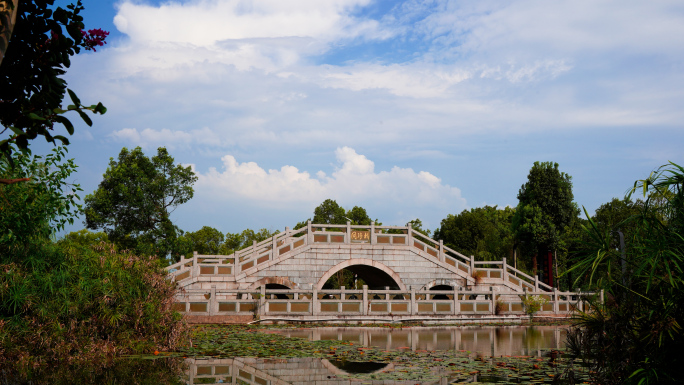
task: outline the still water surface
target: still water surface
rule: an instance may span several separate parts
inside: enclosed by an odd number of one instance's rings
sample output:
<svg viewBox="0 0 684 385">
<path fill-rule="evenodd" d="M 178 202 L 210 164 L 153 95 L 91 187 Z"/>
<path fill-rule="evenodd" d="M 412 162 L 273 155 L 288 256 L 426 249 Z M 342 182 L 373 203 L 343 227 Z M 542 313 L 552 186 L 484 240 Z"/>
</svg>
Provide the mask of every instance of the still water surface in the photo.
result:
<svg viewBox="0 0 684 385">
<path fill-rule="evenodd" d="M 229 358 L 184 358 L 149 360 L 121 360 L 114 367 L 95 372 L 85 369 L 80 372 L 66 373 L 54 371 L 15 379 L 7 377 L 0 369 L 0 385 L 37 384 L 121 384 L 125 383 L 184 384 L 226 383 L 264 385 L 311 384 L 323 385 L 372 384 L 451 384 L 454 380 L 454 373 L 446 367 L 429 365 L 431 378 L 414 378 L 409 381 L 381 380 L 373 377 L 381 372 L 400 373 L 415 362 L 408 361 L 389 363 L 377 363 L 343 362 L 332 359 L 310 358 L 267 359 L 243 357 Z M 434 327 L 388 328 L 340 328 L 266 329 L 264 333 L 274 333 L 313 340 L 331 340 L 348 341 L 356 345 L 373 346 L 393 352 L 429 352 L 436 351 L 435 356 L 463 357 L 467 361 L 485 360 L 492 356 L 529 356 L 544 357 L 550 349 L 563 349 L 567 328 L 560 326 L 534 326 L 484 327 Z M 490 378 L 487 382 L 520 383 L 509 378 L 503 379 Z M 363 380 L 348 377 L 365 372 Z M 474 376 L 471 381 L 485 380 Z"/>
<path fill-rule="evenodd" d="M 563 348 L 567 329 L 559 326 L 534 326 L 484 327 L 417 327 L 396 329 L 384 328 L 316 328 L 269 330 L 264 332 L 281 334 L 290 337 L 306 338 L 310 340 L 334 340 L 347 341 L 364 346 L 374 346 L 385 350 L 408 351 L 455 351 L 462 356 L 476 357 L 532 355 L 542 357 L 551 349 Z M 188 359 L 187 384 L 212 383 L 272 384 L 319 384 L 332 385 L 355 384 L 450 384 L 450 372 L 437 368 L 433 373 L 438 379 L 402 381 L 362 380 L 345 378 L 345 376 L 361 373 L 379 373 L 385 371 L 402 369 L 394 364 L 346 362 L 315 358 L 270 359 L 244 358 L 227 359 Z"/>
</svg>

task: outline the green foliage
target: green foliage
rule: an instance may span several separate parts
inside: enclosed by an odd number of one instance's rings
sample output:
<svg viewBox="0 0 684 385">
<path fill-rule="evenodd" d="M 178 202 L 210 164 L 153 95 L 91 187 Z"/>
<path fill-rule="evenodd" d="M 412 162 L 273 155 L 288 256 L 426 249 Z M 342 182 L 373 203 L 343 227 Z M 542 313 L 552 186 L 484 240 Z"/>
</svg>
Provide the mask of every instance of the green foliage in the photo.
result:
<svg viewBox="0 0 684 385">
<path fill-rule="evenodd" d="M 67 242 L 79 245 L 85 247 L 89 247 L 97 245 L 103 242 L 109 243 L 109 240 L 107 236 L 104 232 L 92 232 L 86 229 L 84 229 L 77 231 L 68 233 L 64 237 L 60 242 Z"/>
<path fill-rule="evenodd" d="M 579 211 L 573 200 L 571 176 L 559 171 L 557 163 L 547 162 L 535 162 L 529 173 L 527 182 L 521 186 L 518 196 L 519 202 L 512 220 L 512 227 L 516 242 L 526 258 L 520 258 L 526 266 L 532 265 L 532 273 L 536 274 L 536 256 L 545 255 L 549 250 L 570 249 L 572 241 L 566 237 L 566 233 L 577 219 Z M 559 262 L 556 257 L 556 271 Z M 567 254 L 562 259 L 567 260 Z M 556 277 L 562 272 L 558 271 Z"/>
<path fill-rule="evenodd" d="M 568 343 L 573 354 L 591 362 L 594 381 L 603 384 L 681 384 L 684 380 L 684 373 L 681 369 L 681 348 L 684 344 L 682 325 L 684 321 L 684 180 L 684 167 L 671 163 L 663 166 L 646 180 L 637 181 L 632 192 L 642 191 L 646 201 L 635 206 L 640 211 L 617 224 L 626 231 L 627 248 L 625 253 L 626 275 L 612 273 L 621 269 L 614 265 L 622 260 L 621 250 L 615 247 L 615 237 L 611 232 L 592 219 L 586 228 L 589 243 L 586 252 L 573 269 L 592 283 L 607 290 L 607 299 L 604 306 L 595 303 L 594 311 L 581 315 L 577 320 L 579 328 L 570 334 Z"/>
<path fill-rule="evenodd" d="M 70 234 L 57 243 L 51 241 L 54 231 L 71 222 L 78 211 L 73 191 L 78 189 L 65 181 L 76 168 L 72 160 L 63 160 L 64 148 L 56 148 L 51 155 L 29 159 L 24 155 L 14 151 L 14 168 L 9 168 L 9 161 L 1 161 L 3 172 L 9 172 L 11 177 L 28 176 L 30 181 L 0 186 L 3 201 L 0 212 L 1 240 L 0 247 L 0 361 L 33 360 L 36 355 L 47 361 L 107 358 L 121 354 L 159 349 L 171 349 L 176 346 L 183 330 L 179 314 L 170 310 L 176 287 L 155 259 L 138 257 L 128 252 L 119 252 L 111 245 L 104 243 L 91 245 L 100 235 L 83 231 Z"/>
<path fill-rule="evenodd" d="M 176 287 L 153 257 L 139 257 L 127 252 L 117 252 L 112 245 L 104 243 L 90 248 L 66 240 L 57 244 L 46 241 L 31 243 L 29 253 L 22 261 L 0 263 L 0 349 L 3 353 L 1 360 L 14 360 L 27 354 L 49 361 L 106 359 L 116 355 L 174 349 L 180 343 L 183 330 L 180 314 L 171 310 Z"/>
<path fill-rule="evenodd" d="M 372 220 L 368 215 L 365 209 L 359 206 L 354 206 L 352 209 L 346 212 L 345 217 L 351 220 L 352 225 L 364 225 L 368 226 L 371 224 Z"/>
<path fill-rule="evenodd" d="M 225 237 L 223 233 L 216 229 L 208 226 L 203 226 L 201 229 L 195 232 L 188 232 L 183 235 L 188 241 L 191 252 L 196 250 L 199 254 L 210 255 L 218 255 L 222 252 L 221 248 L 224 242 Z"/>
<path fill-rule="evenodd" d="M 314 216 L 312 220 L 310 219 L 313 224 L 336 224 L 345 225 L 348 221 L 353 225 L 364 225 L 369 226 L 373 221 L 364 208 L 359 206 L 354 206 L 351 210 L 346 210 L 340 206 L 338 204 L 335 200 L 327 199 L 314 209 Z M 300 222 L 293 228 L 296 230 L 307 226 L 307 220 Z M 374 224 L 379 225 L 383 224 L 376 219 Z"/>
<path fill-rule="evenodd" d="M 249 229 L 244 230 L 240 233 L 227 233 L 224 244 L 221 246 L 219 254 L 226 255 L 232 254 L 236 251 L 252 246 L 254 241 L 260 242 L 270 238 L 279 233 L 279 230 L 271 231 L 265 228 L 256 231 Z"/>
<path fill-rule="evenodd" d="M 422 226 L 423 225 L 422 221 L 418 218 L 415 219 L 410 221 L 406 224 L 411 226 L 413 230 L 414 230 L 428 237 L 430 236 L 431 231 L 428 229 L 423 229 Z"/>
<path fill-rule="evenodd" d="M 527 296 L 529 295 L 520 295 L 519 297 L 521 298 L 525 312 L 528 316 L 529 315 L 531 319 L 536 313 L 542 309 L 543 305 L 548 302 L 544 297 L 537 295 Z"/>
<path fill-rule="evenodd" d="M 485 207 L 466 210 L 457 215 L 450 214 L 440 222 L 440 227 L 435 230 L 434 239 L 443 241 L 445 245 L 465 255 L 473 255 L 478 260 L 486 261 L 495 260 L 500 260 L 504 257 L 509 257 L 513 249 L 513 234 L 511 230 L 511 222 L 515 209 L 508 207 L 499 210 L 496 206 L 485 206 Z"/>
<path fill-rule="evenodd" d="M 70 142 L 62 135 L 53 135 L 55 123 L 63 125 L 69 135 L 73 134 L 74 128 L 72 124 L 64 115 L 67 111 L 75 111 L 88 125 L 92 125 L 92 121 L 84 111 L 105 114 L 106 108 L 100 103 L 90 106 L 83 105 L 73 91 L 67 89 L 67 84 L 63 77 L 70 64 L 70 57 L 90 47 L 82 32 L 84 28 L 83 19 L 80 13 L 83 9 L 81 1 L 63 8 L 54 6 L 54 0 L 25 0 L 19 5 L 17 19 L 11 40 L 0 66 L 0 123 L 2 127 L 0 134 L 9 134 L 7 138 L 0 140 L 0 149 L 6 160 L 12 160 L 13 144 L 22 150 L 28 150 L 29 142 L 40 135 L 53 144 L 57 140 L 66 145 Z M 62 102 L 67 91 L 73 104 L 63 108 Z"/>
<path fill-rule="evenodd" d="M 571 176 L 559 171 L 557 163 L 547 162 L 535 162 L 528 175 L 528 180 L 521 188 L 518 195 L 519 203 L 513 219 L 513 230 L 518 240 L 523 243 L 528 251 L 535 252 L 541 249 L 556 249 L 565 227 L 570 225 L 578 216 L 579 211 L 573 199 Z"/>
<path fill-rule="evenodd" d="M 345 209 L 338 205 L 336 201 L 331 199 L 327 199 L 315 208 L 312 223 L 319 224 L 346 224 L 347 220 L 345 217 L 346 213 Z"/>
<path fill-rule="evenodd" d="M 66 148 L 56 147 L 49 155 L 32 157 L 16 152 L 13 162 L 0 157 L 0 179 L 16 179 L 27 178 L 31 180 L 5 185 L 0 183 L 0 261 L 12 255 L 24 255 L 32 240 L 46 238 L 63 229 L 67 223 L 72 224 L 74 216 L 81 210 L 77 202 L 79 198 L 76 192 L 82 191 L 79 185 L 67 183 L 67 179 L 77 169 L 73 161 L 64 159 Z M 10 163 L 15 163 L 12 168 Z"/>
<path fill-rule="evenodd" d="M 193 197 L 194 191 L 191 185 L 198 179 L 189 166 L 174 165 L 174 160 L 163 146 L 157 150 L 157 155 L 150 158 L 146 157 L 139 146 L 130 152 L 126 147 L 122 149 L 117 160 L 110 158 L 109 166 L 97 190 L 85 198 L 86 227 L 90 229 L 103 229 L 111 241 L 125 249 L 135 249 L 141 254 L 165 257 L 169 253 L 180 255 L 178 238 L 179 230 L 170 220 L 170 212 Z"/>
</svg>

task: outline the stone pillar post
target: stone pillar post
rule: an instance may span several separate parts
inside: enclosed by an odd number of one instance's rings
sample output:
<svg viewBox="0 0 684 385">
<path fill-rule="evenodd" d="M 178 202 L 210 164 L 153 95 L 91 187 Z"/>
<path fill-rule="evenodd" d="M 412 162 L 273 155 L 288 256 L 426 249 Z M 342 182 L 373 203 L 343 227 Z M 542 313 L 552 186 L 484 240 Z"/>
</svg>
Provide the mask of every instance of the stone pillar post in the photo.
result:
<svg viewBox="0 0 684 385">
<path fill-rule="evenodd" d="M 276 259 L 278 256 L 277 248 L 277 244 L 276 237 L 278 235 L 273 235 L 272 238 L 272 259 Z M 256 251 L 256 246 L 255 248 Z M 256 245 L 256 241 L 255 244 Z"/>
<path fill-rule="evenodd" d="M 445 262 L 445 255 L 444 251 L 443 240 L 439 240 L 439 252 L 438 257 L 439 255 L 439 261 L 443 263 Z"/>
<path fill-rule="evenodd" d="M 555 286 L 553 289 L 553 310 L 554 314 L 558 314 L 559 310 L 559 293 L 557 288 Z"/>
<path fill-rule="evenodd" d="M 306 243 L 309 244 L 313 244 L 313 233 L 312 229 L 311 222 L 309 219 L 307 222 L 307 228 Z"/>
<path fill-rule="evenodd" d="M 493 286 L 491 286 L 490 289 L 491 293 L 491 297 L 490 302 L 491 300 L 490 309 L 492 315 L 496 314 L 495 313 L 496 299 L 496 292 L 497 288 Z"/>
<path fill-rule="evenodd" d="M 375 234 L 375 222 L 373 221 L 371 221 L 370 228 L 370 243 L 371 245 L 375 245 L 377 242 L 377 238 Z"/>
<path fill-rule="evenodd" d="M 312 315 L 314 315 L 314 316 L 319 314 L 319 312 L 318 305 L 319 307 L 318 298 L 318 291 L 317 289 L 313 289 L 312 300 Z"/>
<path fill-rule="evenodd" d="M 415 315 L 417 314 L 417 310 L 416 297 L 415 288 L 412 286 L 410 290 L 410 313 L 411 315 Z"/>
<path fill-rule="evenodd" d="M 534 278 L 534 292 L 539 291 L 539 280 L 537 275 L 535 275 Z"/>
<path fill-rule="evenodd" d="M 218 310 L 218 304 L 216 296 L 216 285 L 211 285 L 210 297 L 209 306 L 209 315 L 211 316 L 215 315 Z"/>
<path fill-rule="evenodd" d="M 351 244 L 351 223 L 352 222 L 348 221 L 346 223 L 346 232 L 345 243 L 347 244 Z"/>
<path fill-rule="evenodd" d="M 265 285 L 261 285 L 263 286 L 260 286 L 259 307 L 257 314 L 261 316 L 265 314 L 266 312 L 265 306 L 266 300 L 266 294 L 265 289 L 266 289 Z"/>
<path fill-rule="evenodd" d="M 252 249 L 252 258 L 257 258 L 257 250 L 256 246 L 257 242 L 256 240 L 253 240 Z M 273 258 L 275 258 L 276 254 L 274 252 L 273 254 Z"/>
<path fill-rule="evenodd" d="M 453 308 L 453 313 L 454 315 L 458 315 L 460 313 L 460 309 L 458 296 L 459 294 L 459 290 L 458 286 L 454 285 L 454 289 Z"/>
<path fill-rule="evenodd" d="M 363 315 L 367 315 L 369 314 L 369 310 L 368 291 L 368 287 L 367 285 L 363 285 L 362 303 L 363 311 Z"/>
<path fill-rule="evenodd" d="M 470 271 L 471 275 L 473 275 L 475 271 L 475 263 L 474 256 L 471 255 L 470 258 Z"/>
<path fill-rule="evenodd" d="M 502 274 L 501 276 L 504 283 L 505 285 L 505 282 L 508 282 L 507 262 L 507 259 L 508 258 L 504 257 L 502 259 Z"/>
<path fill-rule="evenodd" d="M 413 239 L 412 230 L 412 224 L 409 222 L 407 225 L 407 246 L 412 246 L 412 237 Z"/>
</svg>

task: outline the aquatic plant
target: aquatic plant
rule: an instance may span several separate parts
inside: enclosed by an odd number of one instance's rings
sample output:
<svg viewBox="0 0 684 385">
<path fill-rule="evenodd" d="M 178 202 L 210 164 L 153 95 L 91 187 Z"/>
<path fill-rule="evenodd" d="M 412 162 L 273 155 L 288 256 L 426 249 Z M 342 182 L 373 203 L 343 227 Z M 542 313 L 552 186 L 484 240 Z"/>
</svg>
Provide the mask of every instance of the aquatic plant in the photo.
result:
<svg viewBox="0 0 684 385">
<path fill-rule="evenodd" d="M 576 319 L 577 328 L 567 336 L 570 353 L 589 362 L 595 383 L 608 384 L 684 384 L 684 372 L 681 368 L 681 349 L 684 344 L 682 329 L 684 321 L 684 215 L 684 167 L 671 163 L 661 167 L 648 178 L 636 182 L 630 193 L 642 192 L 646 200 L 640 213 L 627 219 L 612 229 L 601 230 L 590 218 L 586 231 L 591 240 L 587 247 L 587 251 L 573 268 L 583 277 L 588 277 L 596 286 L 605 288 L 607 293 L 604 305 L 590 298 L 591 311 L 579 314 Z M 623 234 L 627 248 L 615 248 L 614 238 L 623 225 L 632 230 Z"/>
</svg>

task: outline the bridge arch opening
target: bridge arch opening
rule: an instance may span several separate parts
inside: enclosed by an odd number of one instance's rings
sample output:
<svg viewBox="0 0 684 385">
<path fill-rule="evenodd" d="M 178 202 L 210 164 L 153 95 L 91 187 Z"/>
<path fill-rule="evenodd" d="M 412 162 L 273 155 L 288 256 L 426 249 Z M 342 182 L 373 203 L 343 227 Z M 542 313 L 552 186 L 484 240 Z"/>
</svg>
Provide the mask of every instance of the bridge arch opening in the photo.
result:
<svg viewBox="0 0 684 385">
<path fill-rule="evenodd" d="M 356 288 L 360 289 L 363 285 L 367 285 L 370 290 L 383 290 L 387 287 L 391 290 L 406 290 L 405 286 L 397 274 L 386 266 L 374 261 L 362 260 L 351 259 L 337 265 L 324 274 L 317 284 L 317 289 L 328 289 L 339 288 L 340 284 L 339 276 L 346 276 L 348 281 L 341 281 L 345 283 L 350 282 L 350 286 L 344 285 L 348 289 Z M 342 272 L 342 274 L 337 273 Z"/>
<path fill-rule="evenodd" d="M 433 291 L 453 291 L 454 289 L 452 286 L 448 285 L 440 284 L 442 285 L 435 285 L 428 290 Z M 443 294 L 434 294 L 436 295 L 432 295 L 432 299 L 437 300 L 448 300 L 450 299 L 447 295 Z"/>
</svg>

